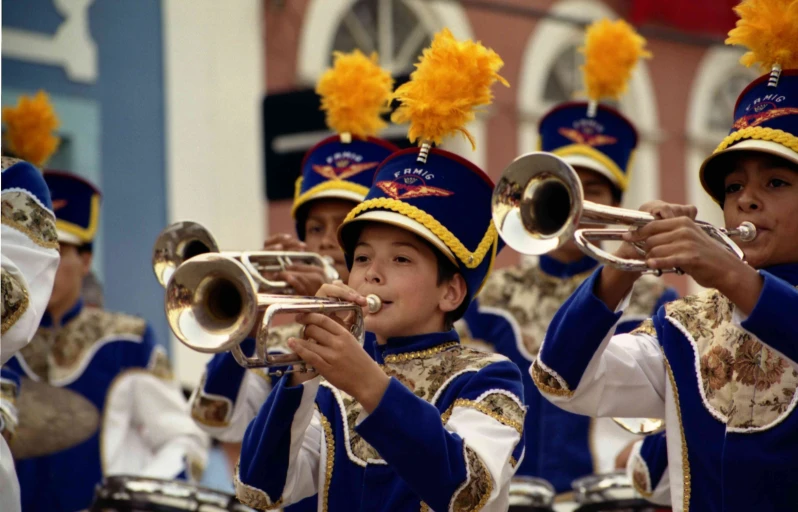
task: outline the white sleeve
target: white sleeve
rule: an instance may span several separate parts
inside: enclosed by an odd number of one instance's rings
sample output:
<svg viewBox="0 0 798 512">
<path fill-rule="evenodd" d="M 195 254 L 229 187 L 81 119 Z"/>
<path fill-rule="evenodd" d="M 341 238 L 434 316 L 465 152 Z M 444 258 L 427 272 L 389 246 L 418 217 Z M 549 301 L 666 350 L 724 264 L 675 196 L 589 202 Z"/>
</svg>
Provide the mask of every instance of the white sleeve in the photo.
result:
<svg viewBox="0 0 798 512">
<path fill-rule="evenodd" d="M 16 203 L 28 197 L 21 192 L 8 192 L 4 190 L 2 196 L 2 225 L 0 229 L 0 262 L 2 266 L 2 334 L 0 338 L 0 364 L 4 364 L 11 356 L 28 343 L 36 331 L 48 304 L 60 258 L 57 243 L 44 238 L 33 230 L 8 219 L 17 212 Z M 54 219 L 50 211 L 40 206 L 36 212 L 54 226 Z"/>
<path fill-rule="evenodd" d="M 203 390 L 205 378 L 191 396 L 191 415 L 202 430 L 218 440 L 225 442 L 241 442 L 247 427 L 254 418 L 265 401 L 272 387 L 268 376 L 262 371 L 249 370 L 245 372 L 235 402 L 224 396 L 207 393 Z"/>
<path fill-rule="evenodd" d="M 174 478 L 183 472 L 191 479 L 200 478 L 206 462 L 209 440 L 190 417 L 187 403 L 175 381 L 165 380 L 146 370 L 131 370 L 119 376 L 108 397 L 103 426 L 103 449 L 105 474 L 116 474 L 125 473 L 157 478 Z"/>
<path fill-rule="evenodd" d="M 534 381 L 546 398 L 567 411 L 593 417 L 627 417 L 664 418 L 665 408 L 666 373 L 664 355 L 656 338 L 649 334 L 623 334 L 614 336 L 610 330 L 590 361 L 575 389 L 571 391 L 563 379 L 539 358 L 533 364 L 530 370 Z"/>
</svg>

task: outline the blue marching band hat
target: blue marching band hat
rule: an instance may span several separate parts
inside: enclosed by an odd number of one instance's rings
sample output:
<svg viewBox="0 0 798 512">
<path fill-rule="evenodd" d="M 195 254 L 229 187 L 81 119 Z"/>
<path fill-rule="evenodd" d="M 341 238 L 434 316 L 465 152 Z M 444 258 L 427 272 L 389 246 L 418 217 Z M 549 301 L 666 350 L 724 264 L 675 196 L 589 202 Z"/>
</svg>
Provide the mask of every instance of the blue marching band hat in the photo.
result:
<svg viewBox="0 0 798 512">
<path fill-rule="evenodd" d="M 308 151 L 304 157 L 300 177 L 296 180 L 294 201 L 291 213 L 295 221 L 297 235 L 303 241 L 305 237 L 305 222 L 308 204 L 312 201 L 325 198 L 341 199 L 359 203 L 366 197 L 378 167 L 383 160 L 400 148 L 389 142 L 373 136 L 387 124 L 380 118 L 389 108 L 393 85 L 391 74 L 378 66 L 376 53 L 368 57 L 356 50 L 348 54 L 335 52 L 333 66 L 320 77 L 316 90 L 321 98 L 321 109 L 326 112 L 326 124 L 338 134 L 322 141 Z"/>
<path fill-rule="evenodd" d="M 704 161 L 699 171 L 700 180 L 704 189 L 717 202 L 722 205 L 725 196 L 724 179 L 729 168 L 726 162 L 728 156 L 740 151 L 757 151 L 783 158 L 794 164 L 798 164 L 798 22 L 796 5 L 782 4 L 779 8 L 745 0 L 733 9 L 741 17 L 729 33 L 725 44 L 745 46 L 748 50 L 739 61 L 746 66 L 758 65 L 762 71 L 770 73 L 754 80 L 739 96 L 734 109 L 734 120 L 729 133 L 710 156 Z"/>
<path fill-rule="evenodd" d="M 59 242 L 80 246 L 91 244 L 96 236 L 99 220 L 101 197 L 100 190 L 87 180 L 74 174 L 62 171 L 46 170 L 42 174 L 49 189 L 56 220 L 56 228 Z"/>
<path fill-rule="evenodd" d="M 629 119 L 615 109 L 599 104 L 593 117 L 588 115 L 589 102 L 569 102 L 555 107 L 542 118 L 539 124 L 540 150 L 555 154 L 572 166 L 579 166 L 597 172 L 605 177 L 622 192 L 627 189 L 634 151 L 638 141 L 637 131 Z"/>
<path fill-rule="evenodd" d="M 765 74 L 752 82 L 740 95 L 735 106 L 733 123 L 730 131 L 711 156 L 706 159 L 700 169 L 700 179 L 703 187 L 717 202 L 722 204 L 724 195 L 724 178 L 728 167 L 723 164 L 724 156 L 737 151 L 758 151 L 781 157 L 798 165 L 798 69 L 783 70 L 776 86 L 769 85 L 771 76 Z"/>
<path fill-rule="evenodd" d="M 379 222 L 406 229 L 428 242 L 456 266 L 467 284 L 467 296 L 462 307 L 467 305 L 479 292 L 503 244 L 492 221 L 491 202 L 494 185 L 486 173 L 469 161 L 448 151 L 432 148 L 432 142 L 440 143 L 440 138 L 459 132 L 472 139 L 462 126 L 473 117 L 472 109 L 477 106 L 489 104 L 491 100 L 490 87 L 495 81 L 503 81 L 497 72 L 503 64 L 497 54 L 477 43 L 456 41 L 447 29 L 435 35 L 431 48 L 425 50 L 409 82 L 397 89 L 395 96 L 403 103 L 391 117 L 394 122 L 410 121 L 410 141 L 422 141 L 422 147 L 403 150 L 388 157 L 378 168 L 374 181 L 364 201 L 352 210 L 339 228 L 339 241 L 345 252 L 348 266 L 352 266 L 355 246 L 362 222 Z M 471 89 L 471 96 L 465 96 L 462 80 L 478 80 L 481 85 Z M 450 57 L 457 51 L 459 58 L 442 59 L 438 53 L 441 48 Z M 475 66 L 472 70 L 459 69 L 463 65 Z M 448 108 L 455 103 L 460 108 Z M 474 79 L 480 72 L 484 75 Z"/>
<path fill-rule="evenodd" d="M 632 73 L 640 58 L 646 58 L 652 55 L 644 49 L 646 40 L 637 33 L 632 26 L 622 20 L 600 19 L 586 28 L 584 47 L 580 49 L 585 55 L 585 64 L 582 69 L 588 100 L 567 102 L 557 106 L 544 115 L 539 124 L 540 150 L 555 154 L 572 166 L 578 166 L 597 172 L 608 179 L 621 193 L 627 189 L 634 154 L 638 141 L 637 132 L 632 122 L 616 109 L 600 104 L 601 100 L 610 99 L 618 100 L 627 89 Z"/>
<path fill-rule="evenodd" d="M 292 215 L 295 220 L 297 233 L 300 239 L 305 240 L 305 208 L 310 201 L 326 198 L 341 199 L 359 203 L 366 197 L 380 163 L 399 148 L 387 141 L 372 137 L 364 139 L 354 139 L 349 142 L 342 141 L 340 136 L 336 135 L 323 140 L 307 152 L 302 165 L 302 173 L 296 183 Z"/>
</svg>

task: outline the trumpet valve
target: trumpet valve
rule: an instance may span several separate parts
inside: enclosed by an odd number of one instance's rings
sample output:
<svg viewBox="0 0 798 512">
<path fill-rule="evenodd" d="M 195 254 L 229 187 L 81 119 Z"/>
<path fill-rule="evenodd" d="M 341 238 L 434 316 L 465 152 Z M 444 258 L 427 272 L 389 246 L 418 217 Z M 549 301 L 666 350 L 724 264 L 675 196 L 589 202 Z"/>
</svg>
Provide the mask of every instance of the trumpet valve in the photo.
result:
<svg viewBox="0 0 798 512">
<path fill-rule="evenodd" d="M 371 294 L 366 296 L 368 312 L 372 314 L 379 312 L 382 307 L 382 300 L 377 295 Z"/>
</svg>

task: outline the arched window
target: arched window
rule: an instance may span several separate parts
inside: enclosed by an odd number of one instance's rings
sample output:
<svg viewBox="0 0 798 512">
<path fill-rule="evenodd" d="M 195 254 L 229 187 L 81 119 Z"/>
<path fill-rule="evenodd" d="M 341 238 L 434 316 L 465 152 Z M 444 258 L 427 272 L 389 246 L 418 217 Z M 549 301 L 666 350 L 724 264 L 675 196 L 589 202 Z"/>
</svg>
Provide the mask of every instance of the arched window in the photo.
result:
<svg viewBox="0 0 798 512">
<path fill-rule="evenodd" d="M 396 75 L 410 73 L 421 51 L 431 43 L 430 31 L 421 18 L 425 13 L 413 8 L 418 7 L 401 0 L 358 0 L 343 17 L 334 36 L 333 49 L 348 52 L 358 48 L 367 53 L 374 51 L 379 53 L 382 66 Z"/>
<path fill-rule="evenodd" d="M 367 53 L 377 51 L 380 57 L 380 64 L 396 76 L 410 73 L 422 50 L 429 45 L 433 35 L 444 27 L 449 28 L 456 37 L 462 39 L 475 39 L 464 8 L 456 2 L 429 2 L 425 0 L 311 0 L 306 9 L 306 16 L 300 37 L 297 66 L 299 83 L 311 87 L 323 71 L 330 65 L 333 51 L 350 51 L 357 48 Z M 476 140 L 477 148 L 474 152 L 468 142 L 459 135 L 445 142 L 443 147 L 466 158 L 482 168 L 487 164 L 485 121 L 478 119 L 467 126 Z M 393 134 L 406 134 L 407 126 L 393 126 L 388 129 Z"/>
<path fill-rule="evenodd" d="M 722 227 L 724 223 L 722 210 L 702 188 L 699 179 L 699 169 L 705 158 L 711 154 L 730 130 L 733 119 L 733 112 L 738 96 L 747 85 L 758 76 L 755 70 L 744 67 L 738 63 L 743 51 L 729 47 L 716 47 L 708 50 L 698 68 L 692 89 L 686 127 L 689 143 L 685 165 L 688 202 L 697 206 L 699 219 Z M 690 291 L 695 292 L 702 288 L 690 279 Z"/>
</svg>

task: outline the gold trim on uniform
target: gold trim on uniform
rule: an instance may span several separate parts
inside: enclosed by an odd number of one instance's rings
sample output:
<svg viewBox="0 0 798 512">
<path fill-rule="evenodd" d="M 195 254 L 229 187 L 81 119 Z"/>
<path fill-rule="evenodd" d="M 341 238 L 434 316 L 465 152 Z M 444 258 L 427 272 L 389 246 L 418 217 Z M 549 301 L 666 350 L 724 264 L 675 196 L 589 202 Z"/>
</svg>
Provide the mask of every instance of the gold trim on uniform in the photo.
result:
<svg viewBox="0 0 798 512">
<path fill-rule="evenodd" d="M 574 395 L 573 391 L 564 388 L 556 377 L 540 367 L 537 358 L 531 367 L 531 374 L 533 381 L 540 391 L 550 395 L 570 397 Z"/>
<path fill-rule="evenodd" d="M 24 285 L 17 280 L 13 275 L 4 268 L 2 268 L 0 276 L 2 299 L 2 329 L 0 334 L 5 334 L 27 310 L 29 305 L 29 299 L 27 291 Z"/>
<path fill-rule="evenodd" d="M 329 493 L 334 466 L 335 448 L 335 442 L 331 425 L 328 419 L 319 411 L 320 420 L 325 434 L 326 456 L 325 479 L 324 486 L 322 490 L 322 512 L 328 512 Z"/>
<path fill-rule="evenodd" d="M 652 318 L 648 318 L 642 322 L 639 326 L 630 332 L 630 334 L 646 334 L 656 338 L 657 334 Z"/>
<path fill-rule="evenodd" d="M 678 390 L 673 372 L 668 360 L 663 351 L 663 357 L 674 395 L 674 399 L 681 439 L 682 468 L 683 474 L 683 512 L 689 512 L 689 506 L 691 494 L 691 481 L 690 468 L 687 450 L 687 446 L 683 423 Z"/>
<path fill-rule="evenodd" d="M 265 511 L 270 510 L 276 510 L 282 506 L 282 498 L 274 503 L 265 492 L 261 490 L 241 482 L 239 474 L 239 463 L 237 463 L 235 468 L 234 481 L 233 479 L 236 497 L 241 503 L 252 508 Z"/>
<path fill-rule="evenodd" d="M 467 478 L 463 485 L 456 491 L 450 503 L 450 510 L 454 512 L 471 512 L 481 510 L 485 505 L 491 496 L 493 489 L 493 482 L 490 474 L 476 452 L 464 444 L 464 456 L 467 466 Z"/>
<path fill-rule="evenodd" d="M 455 407 L 462 407 L 474 409 L 488 416 L 505 425 L 515 429 L 520 435 L 523 430 L 523 422 L 525 415 L 525 410 L 513 400 L 509 397 L 501 393 L 493 393 L 478 401 L 463 399 L 457 399 L 444 413 L 441 418 L 444 424 L 447 423 Z"/>
<path fill-rule="evenodd" d="M 2 224 L 6 225 L 23 233 L 35 244 L 45 248 L 58 249 L 59 245 L 56 228 L 56 222 L 54 214 L 38 203 L 36 199 L 28 193 L 21 191 L 12 191 L 2 193 Z"/>
<path fill-rule="evenodd" d="M 394 363 L 405 362 L 413 359 L 424 358 L 438 354 L 450 348 L 461 344 L 457 341 L 450 341 L 425 350 L 398 354 L 393 354 L 387 355 L 384 359 L 385 363 Z"/>
</svg>

